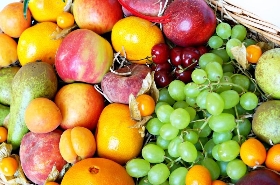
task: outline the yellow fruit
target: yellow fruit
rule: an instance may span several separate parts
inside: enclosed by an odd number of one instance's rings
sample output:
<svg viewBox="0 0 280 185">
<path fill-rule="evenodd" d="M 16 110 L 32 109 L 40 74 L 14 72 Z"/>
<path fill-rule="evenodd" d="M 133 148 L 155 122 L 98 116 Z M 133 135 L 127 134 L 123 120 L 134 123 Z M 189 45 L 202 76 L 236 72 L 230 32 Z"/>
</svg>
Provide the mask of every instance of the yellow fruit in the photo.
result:
<svg viewBox="0 0 280 185">
<path fill-rule="evenodd" d="M 22 66 L 30 62 L 41 61 L 48 63 L 52 65 L 54 64 L 55 60 L 55 56 L 56 52 L 62 41 L 62 38 L 58 39 L 54 39 L 52 35 L 54 33 L 58 30 L 62 30 L 55 23 L 51 22 L 43 22 L 35 25 L 31 27 L 26 29 L 21 35 L 18 41 L 18 45 L 17 50 L 19 61 Z"/>
<path fill-rule="evenodd" d="M 15 40 L 6 34 L 2 33 L 0 33 L 0 68 L 2 67 L 6 67 L 13 63 L 17 61 L 18 57 L 17 52 L 17 44 Z"/>
</svg>

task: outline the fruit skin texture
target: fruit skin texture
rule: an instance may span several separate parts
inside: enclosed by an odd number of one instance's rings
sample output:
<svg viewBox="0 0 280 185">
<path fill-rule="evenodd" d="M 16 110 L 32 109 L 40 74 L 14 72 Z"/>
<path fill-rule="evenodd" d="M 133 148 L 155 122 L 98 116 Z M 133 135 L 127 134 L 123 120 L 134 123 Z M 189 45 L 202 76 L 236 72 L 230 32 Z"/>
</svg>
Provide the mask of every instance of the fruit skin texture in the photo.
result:
<svg viewBox="0 0 280 185">
<path fill-rule="evenodd" d="M 216 26 L 216 17 L 212 9 L 208 6 L 204 0 L 175 0 L 167 7 L 163 15 L 172 14 L 169 22 L 163 25 L 163 32 L 166 36 L 169 39 L 175 44 L 183 47 L 197 45 L 204 45 L 213 34 L 215 30 Z"/>
<path fill-rule="evenodd" d="M 123 167 L 117 163 L 111 160 L 103 158 L 87 158 L 76 163 L 66 172 L 62 180 L 61 185 L 83 185 L 87 184 L 98 185 L 134 185 L 134 182 L 132 178 L 127 173 L 124 167 Z"/>
<path fill-rule="evenodd" d="M 280 185 L 280 176 L 273 172 L 273 171 L 263 168 L 264 169 L 260 169 L 254 170 L 250 172 L 241 178 L 236 184 L 237 185 L 253 185 L 251 184 L 258 185 Z"/>
<path fill-rule="evenodd" d="M 275 170 L 279 172 L 280 172 L 280 144 L 275 144 L 277 145 L 273 145 L 267 152 L 267 155 L 265 163 L 266 167 L 270 169 Z"/>
<path fill-rule="evenodd" d="M 0 13 L 0 29 L 5 33 L 10 36 L 14 38 L 18 38 L 24 30 L 31 26 L 31 13 L 29 9 L 27 9 L 26 19 L 24 16 L 22 12 L 23 8 L 23 3 L 19 2 L 15 2 L 9 4 L 2 9 Z"/>
<path fill-rule="evenodd" d="M 98 34 L 103 34 L 111 31 L 115 23 L 122 18 L 123 18 L 123 14 L 121 6 L 118 1 L 119 0 L 75 0 L 74 4 L 73 5 L 73 12 L 74 18 L 78 26 L 83 29 L 88 29 L 93 31 L 97 33 Z"/>
<path fill-rule="evenodd" d="M 54 101 L 60 110 L 62 114 L 62 121 L 60 127 L 64 129 L 74 128 L 76 126 L 81 126 L 87 128 L 91 130 L 95 129 L 100 115 L 105 105 L 104 102 L 104 98 L 93 86 L 89 84 L 79 83 L 73 83 L 71 84 L 67 84 L 60 88 L 55 96 Z"/>
<path fill-rule="evenodd" d="M 211 185 L 212 179 L 211 181 L 211 176 L 209 170 L 205 167 L 201 165 L 193 165 L 189 170 L 186 176 L 186 185 L 192 185 L 196 184 L 203 185 Z"/>
<path fill-rule="evenodd" d="M 113 51 L 112 47 L 109 42 L 99 35 L 92 31 L 87 29 L 77 29 L 68 34 L 63 40 L 60 46 L 57 51 L 55 59 L 55 66 L 58 74 L 63 81 L 70 83 L 77 81 L 89 83 L 100 83 L 104 75 L 108 72 L 111 65 L 113 61 Z"/>
<path fill-rule="evenodd" d="M 52 33 L 62 30 L 54 23 L 52 22 L 41 22 L 43 23 L 38 23 L 35 25 L 26 29 L 21 35 L 19 38 L 18 43 L 17 50 L 19 61 L 22 66 L 26 64 L 26 63 L 38 61 L 38 60 L 49 63 L 49 64 L 53 65 L 55 61 L 55 58 L 56 52 L 58 48 L 62 41 L 62 38 L 57 39 L 53 39 Z"/>
<path fill-rule="evenodd" d="M 274 144 L 280 143 L 280 122 L 279 118 L 280 110 L 280 101 L 278 100 L 271 100 L 264 102 L 258 106 L 253 116 L 252 125 L 252 129 L 255 134 L 260 140 L 264 141 L 269 144 L 273 143 Z"/>
<path fill-rule="evenodd" d="M 131 75 L 124 76 L 116 74 L 112 72 L 108 72 L 104 77 L 101 82 L 101 87 L 104 93 L 110 101 L 118 103 L 122 103 L 127 104 L 129 103 L 129 95 L 132 94 L 136 96 L 140 89 L 141 89 L 143 81 L 147 75 L 147 74 L 151 72 L 151 70 L 148 66 L 139 64 L 134 64 L 128 67 L 124 67 L 117 70 L 116 71 L 116 72 L 121 73 L 131 72 Z"/>
<path fill-rule="evenodd" d="M 133 120 L 132 120 L 130 116 L 129 106 L 124 104 L 116 103 L 111 103 L 104 108 L 100 116 L 97 126 L 95 135 L 97 146 L 97 156 L 105 158 L 110 159 L 122 165 L 124 165 L 126 162 L 135 157 L 138 156 L 141 151 L 143 143 L 143 138 L 139 132 L 139 128 L 130 128 L 137 123 Z"/>
<path fill-rule="evenodd" d="M 133 63 L 144 64 L 152 62 L 151 50 L 154 45 L 165 42 L 163 34 L 159 27 L 158 27 L 151 22 L 141 18 L 133 16 L 129 16 L 122 19 L 117 22 L 113 27 L 111 35 L 112 46 L 116 52 L 120 52 L 121 55 L 124 56 Z M 145 59 L 149 56 L 149 60 Z"/>
<path fill-rule="evenodd" d="M 15 62 L 18 60 L 17 47 L 17 42 L 11 38 L 11 37 L 4 33 L 0 33 L 0 43 L 6 43 L 0 45 L 0 68 L 2 67 L 6 67 Z"/>
<path fill-rule="evenodd" d="M 255 73 L 255 78 L 257 83 L 262 90 L 273 99 L 280 99 L 280 90 L 279 85 L 280 87 L 280 78 L 279 74 L 280 68 L 280 48 L 274 48 L 263 53 L 259 59 L 256 66 Z"/>
<path fill-rule="evenodd" d="M 59 172 L 66 163 L 60 154 L 59 149 L 59 142 L 62 131 L 60 130 L 56 130 L 51 132 L 42 134 L 38 134 L 31 132 L 27 133 L 23 138 L 20 147 L 19 154 L 23 170 L 26 176 L 33 182 L 40 185 L 43 185 L 48 176 L 51 171 L 54 164 Z"/>
</svg>

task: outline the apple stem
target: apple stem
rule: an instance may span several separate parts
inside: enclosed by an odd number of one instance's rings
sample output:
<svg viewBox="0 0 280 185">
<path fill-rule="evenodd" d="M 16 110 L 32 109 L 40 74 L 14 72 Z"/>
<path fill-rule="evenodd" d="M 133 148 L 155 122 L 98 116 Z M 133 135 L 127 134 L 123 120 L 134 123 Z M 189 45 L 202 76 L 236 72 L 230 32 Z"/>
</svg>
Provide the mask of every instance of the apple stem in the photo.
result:
<svg viewBox="0 0 280 185">
<path fill-rule="evenodd" d="M 149 21 L 159 23 L 166 23 L 170 22 L 170 20 L 171 14 L 168 14 L 163 16 L 157 17 L 159 16 L 155 17 L 157 16 L 151 16 L 145 15 L 137 11 L 127 4 L 126 3 L 124 0 L 118 0 L 121 5 L 126 9 L 132 13 L 134 15 Z"/>
</svg>

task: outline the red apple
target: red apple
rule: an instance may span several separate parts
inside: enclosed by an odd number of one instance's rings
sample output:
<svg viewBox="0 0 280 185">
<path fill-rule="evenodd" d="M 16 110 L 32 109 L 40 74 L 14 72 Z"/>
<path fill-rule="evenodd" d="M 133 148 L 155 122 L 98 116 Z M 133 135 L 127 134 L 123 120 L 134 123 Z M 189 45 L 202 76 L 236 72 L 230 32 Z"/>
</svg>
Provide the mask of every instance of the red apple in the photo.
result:
<svg viewBox="0 0 280 185">
<path fill-rule="evenodd" d="M 125 76 L 116 74 L 116 73 L 109 72 L 106 74 L 101 82 L 101 87 L 104 94 L 110 101 L 118 103 L 128 104 L 129 102 L 129 95 L 132 94 L 136 96 L 142 86 L 143 80 L 151 70 L 148 66 L 140 64 L 132 64 L 134 65 L 126 66 L 115 71 L 119 73 L 131 72 L 131 74 Z"/>
<path fill-rule="evenodd" d="M 54 130 L 54 131 L 47 133 L 42 134 L 30 132 L 25 134 L 21 142 L 19 153 L 22 168 L 24 172 L 28 179 L 35 183 L 39 185 L 43 185 L 54 165 L 55 165 L 58 171 L 61 171 L 64 165 L 67 163 L 62 157 L 59 150 L 59 145 L 60 137 L 63 131 L 58 130 Z"/>
<path fill-rule="evenodd" d="M 90 29 L 91 30 L 99 34 L 103 34 L 111 31 L 114 24 L 123 17 L 122 7 L 121 6 L 118 1 L 119 0 L 75 0 L 74 4 L 73 5 L 73 13 L 75 21 L 80 28 Z"/>
<path fill-rule="evenodd" d="M 68 34 L 63 40 L 57 51 L 55 59 L 55 67 L 60 78 L 65 82 L 70 83 L 76 81 L 84 82 L 89 83 L 99 83 L 103 77 L 108 71 L 113 62 L 113 50 L 111 44 L 105 39 L 96 33 L 90 30 L 86 29 L 77 29 Z"/>
</svg>

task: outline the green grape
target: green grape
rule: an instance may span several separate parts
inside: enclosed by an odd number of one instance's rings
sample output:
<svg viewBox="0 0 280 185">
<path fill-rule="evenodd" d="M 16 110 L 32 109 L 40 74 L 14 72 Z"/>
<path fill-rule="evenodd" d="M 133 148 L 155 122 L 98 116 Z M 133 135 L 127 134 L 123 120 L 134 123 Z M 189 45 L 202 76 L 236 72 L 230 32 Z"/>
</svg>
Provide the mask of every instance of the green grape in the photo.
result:
<svg viewBox="0 0 280 185">
<path fill-rule="evenodd" d="M 235 38 L 241 41 L 242 41 L 246 38 L 247 34 L 247 30 L 246 30 L 245 26 L 238 24 L 240 25 L 236 25 L 232 27 L 232 31 L 231 38 Z"/>
<path fill-rule="evenodd" d="M 178 108 L 174 110 L 170 115 L 170 121 L 171 125 L 178 129 L 183 129 L 187 127 L 189 125 L 190 121 L 190 116 L 187 110 L 186 110 L 182 108 Z"/>
<path fill-rule="evenodd" d="M 203 146 L 207 143 L 209 139 L 206 137 L 199 137 L 199 139 L 197 143 L 195 143 L 195 146 L 198 151 L 201 151 Z"/>
<path fill-rule="evenodd" d="M 219 94 L 214 92 L 210 92 L 210 94 L 209 92 L 206 98 L 206 109 L 210 114 L 214 115 L 218 115 L 223 112 L 224 107 L 224 103 L 225 104 L 223 99 Z"/>
<path fill-rule="evenodd" d="M 247 168 L 246 164 L 241 160 L 239 159 L 235 159 L 229 162 L 228 163 L 226 169 L 227 174 L 230 178 L 234 180 L 238 180 L 242 177 L 247 173 Z"/>
<path fill-rule="evenodd" d="M 141 180 L 140 180 L 138 185 L 152 185 L 148 180 L 148 176 L 144 176 L 146 177 L 141 178 Z"/>
<path fill-rule="evenodd" d="M 213 82 L 214 81 L 218 81 L 222 78 L 223 74 L 223 70 L 221 64 L 220 64 L 217 62 L 211 62 L 207 64 L 205 68 L 205 70 L 207 74 L 208 79 Z"/>
<path fill-rule="evenodd" d="M 180 108 L 185 108 L 189 106 L 187 102 L 183 100 L 179 101 L 176 101 L 173 105 L 174 110 L 175 109 Z"/>
<path fill-rule="evenodd" d="M 229 108 L 231 109 L 224 109 L 223 112 L 224 113 L 232 114 L 234 117 L 236 114 L 236 113 L 234 108 Z"/>
<path fill-rule="evenodd" d="M 205 70 L 199 68 L 195 68 L 197 69 L 194 69 L 191 75 L 192 81 L 197 84 L 202 84 L 206 81 L 207 77 L 207 75 L 205 71 Z"/>
<path fill-rule="evenodd" d="M 165 150 L 166 149 L 167 149 L 170 142 L 170 140 L 166 140 L 161 137 L 162 136 L 157 136 L 156 143 L 157 145 L 161 147 L 161 148 Z"/>
<path fill-rule="evenodd" d="M 220 175 L 220 171 L 221 171 L 219 166 L 212 158 L 206 157 L 205 159 L 204 157 L 204 161 L 203 159 L 201 164 L 209 170 L 211 177 L 212 180 L 214 180 L 218 179 Z"/>
<path fill-rule="evenodd" d="M 199 136 L 197 131 L 192 130 L 188 130 L 184 132 L 184 141 L 188 141 L 194 144 L 198 142 Z"/>
<path fill-rule="evenodd" d="M 206 65 L 209 63 L 213 62 L 217 62 L 221 64 L 222 66 L 223 62 L 223 59 L 221 57 L 214 53 L 205 53 L 201 55 L 198 62 L 199 66 L 201 69 L 205 69 Z"/>
<path fill-rule="evenodd" d="M 248 111 L 250 110 L 246 110 L 240 105 L 240 101 L 235 107 L 239 116 L 240 115 L 252 114 L 254 111 L 252 110 Z"/>
<path fill-rule="evenodd" d="M 227 72 L 225 73 L 224 73 L 222 78 L 221 79 L 219 84 L 215 90 L 217 93 L 220 93 L 224 91 L 232 89 L 232 85 L 229 83 L 232 83 L 232 80 L 230 76 L 227 75 L 231 75 L 229 74 L 231 73 Z"/>
<path fill-rule="evenodd" d="M 196 147 L 192 143 L 188 141 L 185 141 L 179 144 L 179 146 L 178 151 L 179 149 L 179 154 L 182 159 L 187 162 L 194 162 L 197 157 L 197 151 Z"/>
<path fill-rule="evenodd" d="M 209 92 L 209 89 L 204 89 L 206 90 L 201 91 L 197 97 L 196 100 L 196 104 L 200 107 L 198 108 L 205 109 L 206 109 L 206 99 Z"/>
<path fill-rule="evenodd" d="M 224 63 L 222 66 L 222 67 L 224 74 L 225 72 L 229 72 L 234 73 L 235 69 L 234 64 L 233 66 L 232 62 L 228 62 L 230 63 Z"/>
<path fill-rule="evenodd" d="M 148 181 L 152 184 L 156 184 L 158 185 L 165 182 L 168 178 L 170 174 L 170 172 L 166 164 L 162 163 L 158 163 L 160 164 L 155 164 L 155 165 L 151 167 L 150 171 L 148 173 Z"/>
<path fill-rule="evenodd" d="M 188 107 L 183 108 L 186 110 L 187 110 L 188 114 L 189 112 L 190 117 L 190 121 L 193 121 L 195 119 L 196 115 L 196 110 L 192 107 L 188 106 Z"/>
<path fill-rule="evenodd" d="M 197 157 L 194 163 L 202 164 L 201 163 L 201 162 L 205 157 L 203 151 L 197 151 Z"/>
<path fill-rule="evenodd" d="M 223 64 L 229 61 L 230 59 L 230 57 L 228 55 L 226 51 L 226 49 L 222 48 L 218 48 L 220 49 L 214 49 L 209 52 L 213 53 L 217 55 L 222 59 L 223 63 L 220 64 Z"/>
<path fill-rule="evenodd" d="M 218 150 L 218 154 L 221 161 L 230 161 L 234 159 L 239 155 L 240 150 L 240 146 L 237 141 L 231 140 L 229 140 L 224 142 L 220 144 L 219 145 Z"/>
<path fill-rule="evenodd" d="M 221 37 L 214 35 L 210 37 L 208 41 L 208 44 L 210 48 L 215 49 L 222 47 L 223 43 L 223 39 Z"/>
<path fill-rule="evenodd" d="M 165 153 L 163 149 L 159 146 L 155 144 L 151 143 L 149 143 L 145 145 L 142 149 L 142 157 L 146 160 L 151 163 L 159 163 L 163 162 L 165 157 Z"/>
<path fill-rule="evenodd" d="M 156 104 L 155 108 L 155 112 L 156 112 L 158 108 L 162 105 L 169 105 L 169 104 L 165 102 L 161 102 L 159 100 Z"/>
<path fill-rule="evenodd" d="M 174 110 L 173 106 L 172 108 L 169 104 L 165 105 L 162 105 L 156 110 L 156 114 L 159 120 L 164 123 L 169 123 L 170 119 L 170 115 Z"/>
<path fill-rule="evenodd" d="M 231 40 L 230 38 L 226 44 L 226 50 L 228 54 L 231 59 L 234 59 L 234 57 L 231 51 L 232 48 L 236 46 L 240 46 L 238 47 L 242 46 L 242 45 L 241 41 L 235 38 L 231 38 Z"/>
<path fill-rule="evenodd" d="M 169 145 L 168 146 L 168 154 L 172 157 L 176 158 L 180 156 L 179 151 L 179 144 L 183 142 L 183 139 L 179 136 L 176 137 L 170 141 Z"/>
<path fill-rule="evenodd" d="M 242 94 L 240 98 L 240 105 L 246 110 L 252 110 L 256 108 L 258 104 L 258 97 L 256 96 L 257 95 L 251 92 L 247 92 L 243 94 Z"/>
<path fill-rule="evenodd" d="M 205 122 L 203 121 L 195 121 L 193 125 L 193 129 L 198 130 L 199 137 L 208 137 L 211 133 L 212 131 L 210 127 L 209 128 L 209 124 L 206 124 L 201 130 L 202 124 L 203 126 Z"/>
<path fill-rule="evenodd" d="M 162 122 L 156 117 L 155 118 L 151 118 L 148 122 L 147 121 L 146 128 L 150 134 L 155 135 L 159 135 L 159 131 L 162 126 L 162 125 L 166 124 Z"/>
<path fill-rule="evenodd" d="M 191 83 L 187 83 L 184 88 L 185 95 L 188 97 L 193 97 L 193 98 L 197 97 L 200 92 L 199 85 L 193 82 L 189 82 Z"/>
<path fill-rule="evenodd" d="M 171 97 L 167 88 L 163 88 L 159 90 L 159 96 L 158 101 L 161 102 L 165 102 L 169 104 L 169 105 L 173 105 L 175 102 L 175 100 Z"/>
<path fill-rule="evenodd" d="M 182 165 L 181 161 L 177 162 L 173 162 L 169 167 L 169 169 L 171 173 L 178 168 L 183 167 L 183 163 Z M 168 160 L 168 162 L 169 162 L 169 161 Z M 171 175 L 171 174 L 170 173 L 170 175 Z"/>
<path fill-rule="evenodd" d="M 233 135 L 231 131 L 228 131 L 224 132 L 213 132 L 213 141 L 215 144 L 219 144 L 232 139 Z"/>
<path fill-rule="evenodd" d="M 220 175 L 223 177 L 227 177 L 226 167 L 227 167 L 228 162 L 221 161 L 217 161 L 217 163 L 220 169 Z"/>
<path fill-rule="evenodd" d="M 222 22 L 218 24 L 216 28 L 216 34 L 223 39 L 227 39 L 230 38 L 231 34 L 231 27 L 228 23 Z"/>
<path fill-rule="evenodd" d="M 167 123 L 163 125 L 160 129 L 160 134 L 159 134 L 163 139 L 167 140 L 171 140 L 175 138 L 178 134 L 179 133 L 179 129 L 173 126 L 169 123 Z"/>
<path fill-rule="evenodd" d="M 184 91 L 185 83 L 179 80 L 174 80 L 169 84 L 168 89 L 168 91 L 170 95 L 173 99 L 177 101 L 184 100 L 185 100 L 185 95 Z"/>
<path fill-rule="evenodd" d="M 224 109 L 229 109 L 235 107 L 239 102 L 239 95 L 236 91 L 232 90 L 228 90 L 221 92 L 220 95 L 222 98 L 224 102 Z"/>
<path fill-rule="evenodd" d="M 236 135 L 234 136 L 233 136 L 232 140 L 233 140 L 239 143 L 240 146 L 243 142 L 247 141 L 246 140 L 246 137 L 242 135 Z"/>
<path fill-rule="evenodd" d="M 237 126 L 234 130 L 234 133 L 237 134 L 238 134 L 237 130 L 238 130 L 240 135 L 246 136 L 250 135 L 248 134 L 251 133 L 252 125 L 249 119 L 245 118 L 241 121 L 237 122 Z"/>
<path fill-rule="evenodd" d="M 128 174 L 132 177 L 137 178 L 143 177 L 147 175 L 150 169 L 150 163 L 144 159 L 137 158 L 133 158 L 135 159 L 132 159 L 126 163 L 126 170 Z"/>
<path fill-rule="evenodd" d="M 185 185 L 186 173 L 187 175 L 188 169 L 185 167 L 180 167 L 178 168 L 171 172 L 171 173 L 169 177 L 169 184 L 172 185 Z"/>
<path fill-rule="evenodd" d="M 213 141 L 213 139 L 210 139 L 205 143 L 204 148 L 203 146 L 206 156 L 211 157 L 212 157 L 212 150 L 215 145 L 216 145 Z"/>
<path fill-rule="evenodd" d="M 195 107 L 196 105 L 196 97 L 192 97 L 186 96 L 186 97 L 185 101 L 190 105 L 188 106 Z"/>
<path fill-rule="evenodd" d="M 236 84 L 237 85 L 241 87 L 236 87 L 235 85 L 232 89 L 236 91 L 240 94 L 241 93 L 245 90 L 246 92 L 249 88 L 250 84 L 250 79 L 246 76 L 242 74 L 235 74 L 230 78 L 232 79 L 232 83 Z"/>
<path fill-rule="evenodd" d="M 222 161 L 221 160 L 219 156 L 218 151 L 220 144 L 216 144 L 218 145 L 215 145 L 212 149 L 211 153 L 213 158 L 218 161 Z"/>
<path fill-rule="evenodd" d="M 245 39 L 243 42 L 244 46 L 247 47 L 250 45 L 253 45 L 257 43 L 255 40 L 248 38 L 249 39 Z"/>
<path fill-rule="evenodd" d="M 236 126 L 235 117 L 231 114 L 226 113 L 222 113 L 218 115 L 213 115 L 209 120 L 209 126 L 213 131 L 218 132 L 232 131 Z"/>
</svg>

